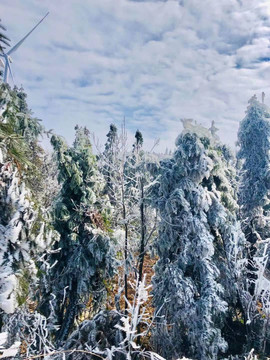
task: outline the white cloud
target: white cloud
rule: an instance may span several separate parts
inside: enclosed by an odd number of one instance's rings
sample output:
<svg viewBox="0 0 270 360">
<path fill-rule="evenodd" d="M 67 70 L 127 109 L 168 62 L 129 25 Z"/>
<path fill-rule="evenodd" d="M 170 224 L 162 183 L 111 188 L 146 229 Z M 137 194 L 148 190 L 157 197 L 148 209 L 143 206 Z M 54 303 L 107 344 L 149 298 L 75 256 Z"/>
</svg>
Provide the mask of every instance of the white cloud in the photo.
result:
<svg viewBox="0 0 270 360">
<path fill-rule="evenodd" d="M 71 141 L 75 124 L 85 125 L 103 140 L 112 121 L 119 125 L 125 115 L 130 134 L 138 128 L 143 132 L 148 148 L 152 146 L 155 137 L 161 137 L 160 149 L 171 148 L 177 134 L 181 129 L 180 118 L 191 117 L 208 126 L 214 118 L 217 122 L 222 140 L 232 145 L 236 139 L 238 123 L 243 117 L 248 99 L 256 92 L 270 94 L 269 75 L 269 62 L 270 8 L 268 0 L 204 0 L 133 1 L 129 0 L 60 0 L 56 2 L 32 0 L 1 0 L 0 9 L 3 22 L 8 29 L 8 34 L 14 44 L 49 10 L 49 16 L 14 55 L 13 68 L 17 84 L 22 84 L 29 96 L 29 102 L 36 115 L 43 120 L 46 127 L 54 129 Z"/>
</svg>

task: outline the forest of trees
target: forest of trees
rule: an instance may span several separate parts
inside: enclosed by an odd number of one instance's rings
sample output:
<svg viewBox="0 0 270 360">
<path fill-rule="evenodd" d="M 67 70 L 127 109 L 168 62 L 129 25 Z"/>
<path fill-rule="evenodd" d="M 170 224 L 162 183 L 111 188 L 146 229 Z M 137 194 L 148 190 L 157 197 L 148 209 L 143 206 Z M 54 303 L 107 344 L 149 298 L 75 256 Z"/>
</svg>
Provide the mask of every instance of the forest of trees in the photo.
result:
<svg viewBox="0 0 270 360">
<path fill-rule="evenodd" d="M 101 149 L 95 142 L 90 129 L 76 125 L 72 146 L 61 137 L 45 129 L 29 108 L 24 90 L 11 87 L 0 80 L 0 358 L 10 359 L 127 360 L 135 359 L 170 360 L 185 358 L 205 360 L 266 358 L 270 353 L 270 265 L 268 261 L 270 234 L 270 109 L 254 95 L 249 101 L 245 117 L 240 121 L 236 154 L 220 141 L 214 124 L 208 129 L 190 120 L 183 120 L 183 130 L 176 139 L 174 153 L 158 154 L 144 150 L 143 134 L 138 130 L 134 134 L 133 145 L 129 146 L 124 121 L 120 130 L 112 123 L 107 131 L 107 141 Z M 52 148 L 51 152 L 45 151 L 42 146 L 42 137 L 49 137 Z M 0 33 L 0 52 L 9 39 Z"/>
</svg>

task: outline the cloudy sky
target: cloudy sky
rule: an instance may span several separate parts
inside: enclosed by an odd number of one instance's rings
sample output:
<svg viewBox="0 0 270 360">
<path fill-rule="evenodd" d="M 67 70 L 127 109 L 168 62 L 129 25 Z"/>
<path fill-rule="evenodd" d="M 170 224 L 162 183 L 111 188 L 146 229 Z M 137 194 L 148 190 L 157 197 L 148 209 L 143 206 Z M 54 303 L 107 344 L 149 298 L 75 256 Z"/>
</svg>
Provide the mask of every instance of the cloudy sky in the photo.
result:
<svg viewBox="0 0 270 360">
<path fill-rule="evenodd" d="M 244 116 L 248 100 L 255 93 L 260 97 L 263 90 L 266 94 L 266 103 L 270 103 L 270 0 L 264 0 L 126 0 L 0 0 L 0 18 L 8 30 L 7 34 L 14 44 L 23 36 L 50 10 L 50 15 L 13 56 L 13 69 L 16 85 L 22 85 L 28 94 L 28 101 L 36 116 L 42 119 L 47 129 L 52 128 L 72 142 L 75 124 L 85 125 L 103 141 L 111 121 L 120 126 L 125 115 L 128 130 L 131 135 L 138 129 L 142 130 L 147 147 L 151 147 L 156 138 L 160 138 L 159 151 L 173 147 L 175 137 L 182 129 L 180 118 L 193 118 L 203 125 L 210 126 L 211 121 L 215 120 L 223 141 L 233 145 L 236 139 L 238 123 Z"/>
</svg>

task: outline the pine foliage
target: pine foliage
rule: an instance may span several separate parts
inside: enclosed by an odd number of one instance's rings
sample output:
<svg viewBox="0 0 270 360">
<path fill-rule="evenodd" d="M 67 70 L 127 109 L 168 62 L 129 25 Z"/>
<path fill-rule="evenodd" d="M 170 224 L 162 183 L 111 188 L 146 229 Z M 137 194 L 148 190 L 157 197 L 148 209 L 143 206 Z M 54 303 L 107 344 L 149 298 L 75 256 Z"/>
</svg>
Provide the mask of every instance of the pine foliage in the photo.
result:
<svg viewBox="0 0 270 360">
<path fill-rule="evenodd" d="M 155 201 L 160 215 L 159 235 L 156 246 L 159 257 L 153 280 L 154 288 L 154 303 L 159 314 L 161 324 L 156 327 L 156 335 L 157 347 L 167 359 L 181 355 L 204 359 L 216 359 L 221 353 L 226 351 L 228 347 L 222 333 L 228 312 L 228 303 L 237 296 L 236 279 L 239 274 L 237 267 L 237 259 L 241 256 L 240 252 L 241 246 L 244 240 L 240 229 L 229 209 L 224 206 L 229 203 L 232 210 L 236 205 L 231 193 L 231 187 L 219 154 L 220 150 L 211 146 L 209 138 L 199 138 L 197 134 L 189 132 L 179 136 L 176 142 L 177 149 L 172 159 L 165 160 L 161 163 L 159 185 Z"/>
<path fill-rule="evenodd" d="M 42 131 L 42 127 L 37 119 L 33 118 L 27 107 L 23 90 L 11 90 L 8 85 L 0 84 L 0 101 L 3 110 L 0 119 L 0 245 L 1 249 L 0 256 L 1 275 L 0 282 L 0 306 L 4 313 L 12 314 L 18 305 L 23 304 L 28 297 L 31 285 L 36 279 L 37 268 L 35 263 L 40 248 L 36 239 L 41 236 L 40 231 L 44 225 L 43 218 L 39 216 L 41 205 L 33 196 L 34 192 L 30 181 L 37 172 L 41 159 L 42 153 L 38 143 L 38 137 Z"/>
<path fill-rule="evenodd" d="M 145 151 L 143 134 L 137 129 L 132 147 L 128 145 L 125 122 L 119 134 L 115 125 L 110 125 L 104 151 L 94 156 L 88 128 L 76 126 L 74 142 L 70 147 L 63 138 L 45 130 L 40 120 L 34 117 L 27 104 L 27 97 L 23 89 L 13 88 L 0 82 L 0 346 L 2 357 L 12 353 L 17 359 L 41 357 L 48 359 L 135 359 L 169 360 L 184 357 L 205 360 L 255 358 L 254 352 L 267 357 L 270 353 L 269 328 L 270 305 L 269 254 L 269 215 L 270 113 L 268 108 L 252 97 L 238 133 L 238 163 L 228 147 L 220 143 L 214 121 L 209 130 L 189 119 L 182 119 L 184 130 L 177 138 L 175 152 L 158 155 Z M 44 134 L 50 138 L 53 152 L 49 154 L 43 150 L 40 141 Z M 0 53 L 9 40 L 0 32 Z M 152 291 L 150 297 L 147 291 L 152 273 Z"/>
<path fill-rule="evenodd" d="M 246 300 L 246 309 L 248 320 L 248 341 L 258 352 L 264 352 L 267 344 L 268 349 L 270 345 L 267 334 L 269 330 L 268 322 L 269 318 L 269 287 L 268 283 L 269 263 L 268 259 L 269 249 L 270 228 L 269 223 L 269 212 L 270 204 L 269 200 L 270 188 L 269 176 L 270 172 L 270 112 L 268 107 L 258 101 L 255 95 L 249 101 L 249 105 L 247 109 L 245 118 L 241 121 L 238 134 L 238 138 L 239 152 L 238 150 L 240 184 L 239 189 L 239 199 L 242 227 L 249 245 L 246 256 L 248 260 L 247 267 L 247 283 L 246 287 L 249 293 Z"/>
<path fill-rule="evenodd" d="M 68 335 L 73 325 L 75 318 L 83 307 L 90 299 L 91 294 L 94 310 L 99 309 L 106 294 L 105 280 L 113 275 L 112 242 L 105 231 L 101 204 L 98 196 L 101 192 L 100 183 L 95 157 L 92 153 L 92 148 L 89 138 L 89 131 L 85 128 L 76 127 L 76 137 L 72 147 L 68 147 L 61 137 L 53 136 L 51 140 L 57 159 L 59 173 L 58 177 L 61 188 L 58 198 L 54 206 L 53 217 L 53 226 L 60 236 L 60 241 L 55 243 L 53 252 L 50 257 L 51 268 L 49 272 L 49 286 L 47 290 L 47 301 L 43 308 L 45 314 L 49 314 L 49 302 L 53 298 L 55 317 L 55 323 L 61 325 L 56 337 L 59 342 L 63 341 Z"/>
</svg>

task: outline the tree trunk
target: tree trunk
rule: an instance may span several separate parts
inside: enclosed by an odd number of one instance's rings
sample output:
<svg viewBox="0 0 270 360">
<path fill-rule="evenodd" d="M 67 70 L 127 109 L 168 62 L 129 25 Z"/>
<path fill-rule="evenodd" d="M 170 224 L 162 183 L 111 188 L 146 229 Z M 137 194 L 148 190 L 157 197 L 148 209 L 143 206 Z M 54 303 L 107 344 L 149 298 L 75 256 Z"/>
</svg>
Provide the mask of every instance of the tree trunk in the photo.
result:
<svg viewBox="0 0 270 360">
<path fill-rule="evenodd" d="M 78 294 L 77 290 L 78 286 L 76 278 L 73 278 L 72 283 L 71 290 L 70 288 L 69 294 L 68 305 L 65 312 L 62 324 L 56 337 L 56 340 L 57 346 L 61 345 L 67 338 L 72 327 L 74 323 L 75 317 L 77 313 L 77 306 Z"/>
<path fill-rule="evenodd" d="M 140 207 L 141 227 L 141 241 L 140 245 L 139 264 L 139 281 L 142 281 L 143 270 L 145 251 L 145 240 L 146 228 L 144 210 L 144 189 L 143 182 L 141 179 L 141 203 Z"/>
<path fill-rule="evenodd" d="M 128 299 L 128 285 L 127 268 L 128 248 L 128 226 L 126 222 L 126 210 L 124 194 L 124 186 L 122 181 L 122 201 L 123 215 L 123 219 L 125 223 L 124 227 L 125 229 L 125 236 L 124 255 L 124 284 L 125 294 L 125 298 Z M 125 301 L 125 315 L 127 315 L 127 307 L 128 309 L 127 301 Z"/>
<path fill-rule="evenodd" d="M 140 245 L 139 264 L 139 272 L 138 279 L 140 283 L 142 280 L 145 251 L 145 241 L 146 227 L 144 209 L 144 185 L 142 180 L 142 178 L 140 182 L 141 192 L 141 199 L 140 210 L 141 230 L 141 240 Z M 137 329 L 137 334 L 140 334 L 141 330 L 140 324 L 138 324 Z M 141 337 L 139 335 L 137 342 L 140 346 L 141 342 Z"/>
</svg>

